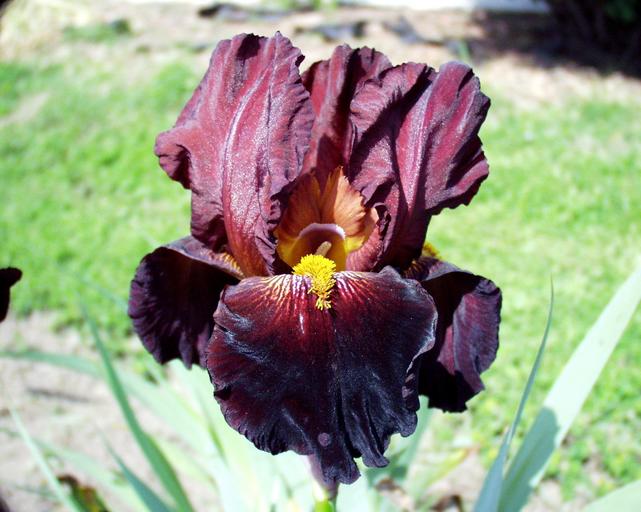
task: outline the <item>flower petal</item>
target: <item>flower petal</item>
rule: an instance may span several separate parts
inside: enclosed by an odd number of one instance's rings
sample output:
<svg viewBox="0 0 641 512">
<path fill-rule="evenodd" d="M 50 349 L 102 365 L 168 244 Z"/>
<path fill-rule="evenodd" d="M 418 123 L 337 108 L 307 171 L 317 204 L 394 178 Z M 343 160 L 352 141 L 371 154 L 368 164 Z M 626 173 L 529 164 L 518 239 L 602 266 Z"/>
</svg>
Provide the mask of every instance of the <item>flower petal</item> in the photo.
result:
<svg viewBox="0 0 641 512">
<path fill-rule="evenodd" d="M 309 150 L 305 159 L 305 169 L 314 172 L 323 189 L 327 176 L 336 168 L 343 165 L 347 162 L 351 148 L 353 131 L 349 121 L 350 105 L 355 93 L 360 89 L 366 80 L 376 76 L 385 69 L 391 67 L 389 60 L 381 53 L 369 48 L 352 49 L 346 44 L 335 49 L 330 59 L 314 63 L 302 76 L 303 83 L 310 93 L 312 105 L 316 116 L 312 130 L 312 137 Z"/>
<path fill-rule="evenodd" d="M 492 281 L 462 270 L 449 263 L 433 258 L 423 257 L 412 265 L 404 276 L 419 280 L 427 292 L 433 297 L 438 313 L 437 333 L 435 347 L 421 358 L 419 392 L 429 397 L 429 406 L 448 411 L 462 411 L 466 409 L 466 402 L 484 388 L 480 375 L 494 361 L 498 347 L 498 333 L 500 320 L 501 292 Z"/>
<path fill-rule="evenodd" d="M 308 147 L 313 116 L 309 94 L 301 82 L 297 67 L 303 58 L 299 50 L 291 45 L 290 41 L 277 33 L 272 39 L 245 34 L 220 42 L 213 53 L 208 71 L 172 129 L 157 136 L 155 151 L 167 174 L 192 190 L 192 235 L 218 252 L 225 244 L 246 275 L 265 275 L 270 273 L 275 259 L 275 242 L 273 234 L 283 208 L 283 202 L 293 181 L 301 172 L 304 155 Z"/>
<path fill-rule="evenodd" d="M 161 247 L 145 256 L 138 267 L 131 285 L 128 314 L 132 318 L 134 329 L 147 349 L 159 363 L 163 363 L 178 357 L 189 367 L 192 363 L 201 364 L 204 349 L 213 329 L 213 314 L 217 306 L 221 290 L 225 285 L 236 283 L 243 276 L 232 257 L 224 253 L 214 253 L 193 237 L 186 237 Z"/>
<path fill-rule="evenodd" d="M 326 482 L 352 482 L 360 475 L 352 458 L 362 456 L 366 465 L 379 467 L 388 463 L 383 455 L 391 435 L 400 432 L 404 437 L 415 431 L 418 402 L 415 359 L 432 346 L 436 317 L 432 300 L 416 281 L 403 279 L 390 267 L 378 274 L 346 272 L 335 273 L 336 283 L 331 296 L 332 308 L 322 311 L 316 308 L 316 296 L 309 294 L 309 278 L 296 275 L 281 275 L 270 278 L 250 278 L 224 291 L 215 316 L 216 326 L 209 347 L 207 363 L 218 400 L 228 423 L 262 449 L 275 454 L 287 450 L 316 457 Z"/>
<path fill-rule="evenodd" d="M 8 310 L 10 298 L 10 288 L 21 279 L 22 273 L 20 269 L 10 267 L 0 269 L 0 322 L 4 320 L 6 317 Z"/>
<path fill-rule="evenodd" d="M 376 206 L 379 211 L 379 230 L 383 240 L 376 260 L 360 265 L 379 268 L 389 263 L 405 269 L 420 253 L 430 216 L 438 213 L 445 207 L 453 208 L 461 204 L 468 204 L 489 172 L 478 133 L 489 107 L 489 99 L 480 92 L 479 82 L 469 66 L 453 62 L 442 66 L 438 73 L 424 64 L 406 64 L 384 71 L 379 78 L 368 81 L 352 101 L 352 120 L 356 134 L 352 157 L 348 165 L 348 178 L 365 197 L 367 206 Z M 363 254 L 373 253 L 370 248 L 363 247 Z M 381 243 L 373 238 L 372 243 Z"/>
</svg>

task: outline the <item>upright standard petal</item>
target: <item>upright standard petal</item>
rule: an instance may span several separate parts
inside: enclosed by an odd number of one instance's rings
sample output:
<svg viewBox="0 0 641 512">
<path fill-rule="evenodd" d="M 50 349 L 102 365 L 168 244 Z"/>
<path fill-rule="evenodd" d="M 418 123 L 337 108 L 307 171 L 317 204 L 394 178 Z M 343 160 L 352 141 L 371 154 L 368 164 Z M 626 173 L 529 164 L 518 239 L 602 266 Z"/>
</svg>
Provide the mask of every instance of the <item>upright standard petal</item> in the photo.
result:
<svg viewBox="0 0 641 512">
<path fill-rule="evenodd" d="M 436 316 L 432 300 L 416 281 L 403 279 L 390 267 L 377 274 L 345 272 L 336 273 L 330 309 L 319 309 L 309 278 L 299 275 L 281 275 L 269 278 L 251 278 L 225 290 L 215 316 L 216 325 L 208 351 L 207 365 L 215 388 L 215 395 L 229 424 L 260 448 L 275 454 L 287 450 L 314 457 L 319 462 L 325 483 L 352 482 L 360 475 L 353 459 L 361 455 L 366 465 L 379 467 L 387 464 L 384 453 L 391 435 L 400 432 L 404 437 L 414 432 L 418 405 L 416 359 L 433 345 Z"/>
<path fill-rule="evenodd" d="M 488 174 L 488 166 L 477 134 L 489 108 L 489 99 L 480 92 L 479 82 L 469 66 L 453 62 L 442 66 L 438 73 L 422 64 L 406 64 L 384 71 L 379 78 L 368 81 L 352 101 L 352 119 L 355 131 L 355 142 L 348 168 L 348 178 L 366 199 L 366 205 L 378 209 L 380 237 L 372 237 L 371 244 L 380 244 L 380 250 L 374 251 L 366 244 L 361 250 L 364 255 L 358 265 L 375 269 L 390 264 L 405 269 L 420 253 L 430 216 L 436 214 L 446 207 L 450 208 L 469 203 Z"/>
<path fill-rule="evenodd" d="M 213 330 L 213 314 L 217 306 L 221 290 L 225 285 L 235 283 L 242 278 L 242 273 L 232 257 L 225 253 L 214 253 L 193 237 L 186 237 L 159 248 L 144 257 L 137 269 L 131 285 L 128 312 L 133 321 L 134 328 L 146 348 L 158 362 L 163 363 L 178 357 L 189 367 L 193 364 L 204 364 L 204 350 Z"/>
<path fill-rule="evenodd" d="M 277 33 L 272 39 L 244 34 L 219 43 L 213 54 L 206 74 L 181 114 L 174 128 L 157 136 L 155 151 L 167 174 L 192 190 L 192 235 L 217 252 L 226 245 L 246 275 L 266 275 L 271 273 L 275 257 L 275 243 L 273 232 L 279 220 L 291 184 L 301 171 L 304 156 L 309 144 L 313 115 L 309 94 L 301 82 L 297 67 L 303 58 L 299 50 L 293 47 L 289 40 Z"/>
<path fill-rule="evenodd" d="M 446 262 L 433 258 L 424 257 L 414 263 L 406 273 L 406 277 L 420 281 L 427 292 L 433 297 L 438 313 L 435 347 L 420 358 L 419 392 L 429 398 L 429 406 L 439 408 L 445 411 L 459 412 L 466 409 L 466 402 L 484 388 L 480 375 L 494 361 L 498 347 L 498 333 L 500 320 L 501 292 L 492 281 L 462 270 Z"/>
<path fill-rule="evenodd" d="M 10 289 L 15 283 L 21 279 L 22 273 L 20 269 L 10 267 L 0 269 L 0 322 L 4 320 L 6 317 L 8 310 L 10 298 Z"/>
<path fill-rule="evenodd" d="M 335 49 L 330 59 L 314 63 L 302 76 L 303 83 L 310 93 L 312 105 L 316 116 L 314 122 L 310 147 L 305 159 L 305 170 L 313 171 L 323 189 L 327 177 L 334 169 L 347 163 L 351 147 L 353 135 L 352 126 L 349 119 L 351 102 L 354 96 L 368 79 L 378 76 L 384 70 L 391 67 L 389 60 L 381 53 L 369 48 L 352 49 L 346 44 Z"/>
</svg>

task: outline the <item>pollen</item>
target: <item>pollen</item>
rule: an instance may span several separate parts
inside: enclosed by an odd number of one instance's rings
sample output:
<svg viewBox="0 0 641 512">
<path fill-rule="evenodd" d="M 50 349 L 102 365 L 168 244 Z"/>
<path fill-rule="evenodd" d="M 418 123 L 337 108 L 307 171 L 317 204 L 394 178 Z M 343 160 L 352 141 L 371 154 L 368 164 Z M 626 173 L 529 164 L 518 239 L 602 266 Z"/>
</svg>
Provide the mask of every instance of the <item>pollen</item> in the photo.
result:
<svg viewBox="0 0 641 512">
<path fill-rule="evenodd" d="M 441 258 L 439 251 L 430 243 L 429 242 L 425 242 L 423 246 L 422 252 L 422 256 L 427 257 L 431 257 L 439 259 Z"/>
<path fill-rule="evenodd" d="M 330 294 L 336 283 L 334 276 L 336 269 L 336 265 L 334 261 L 320 254 L 310 254 L 302 257 L 299 263 L 293 267 L 293 274 L 296 275 L 311 277 L 311 287 L 308 293 L 312 293 L 317 296 L 316 307 L 321 311 L 331 308 Z"/>
</svg>

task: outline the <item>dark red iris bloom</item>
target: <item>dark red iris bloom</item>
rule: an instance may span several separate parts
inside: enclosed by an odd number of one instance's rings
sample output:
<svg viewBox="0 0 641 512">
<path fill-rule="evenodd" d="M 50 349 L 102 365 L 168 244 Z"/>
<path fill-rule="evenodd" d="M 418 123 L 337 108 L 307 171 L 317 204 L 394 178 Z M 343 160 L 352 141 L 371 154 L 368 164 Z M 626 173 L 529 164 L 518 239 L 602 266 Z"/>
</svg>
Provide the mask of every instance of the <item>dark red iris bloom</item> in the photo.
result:
<svg viewBox="0 0 641 512">
<path fill-rule="evenodd" d="M 10 289 L 15 283 L 19 281 L 22 276 L 22 273 L 19 269 L 10 267 L 0 269 L 0 322 L 4 320 L 6 317 L 8 310 L 10 298 Z"/>
<path fill-rule="evenodd" d="M 443 209 L 468 204 L 489 172 L 477 132 L 490 106 L 469 66 L 449 62 L 436 71 L 425 65 L 411 63 L 393 67 L 384 55 L 371 49 L 337 48 L 329 60 L 318 62 L 300 76 L 298 66 L 304 57 L 287 39 L 277 33 L 272 39 L 243 34 L 221 42 L 213 53 L 208 71 L 171 130 L 158 135 L 155 151 L 165 172 L 192 192 L 191 235 L 145 255 L 132 282 L 129 313 L 145 346 L 161 364 L 173 358 L 207 367 L 226 421 L 260 448 L 275 454 L 287 450 L 314 457 L 326 482 L 353 482 L 359 474 L 353 458 L 361 456 L 367 466 L 385 466 L 384 452 L 393 433 L 408 435 L 415 430 L 419 393 L 429 396 L 429 405 L 448 411 L 463 411 L 467 400 L 484 388 L 479 375 L 493 362 L 497 349 L 501 292 L 491 281 L 449 265 L 423 246 L 429 219 Z"/>
</svg>

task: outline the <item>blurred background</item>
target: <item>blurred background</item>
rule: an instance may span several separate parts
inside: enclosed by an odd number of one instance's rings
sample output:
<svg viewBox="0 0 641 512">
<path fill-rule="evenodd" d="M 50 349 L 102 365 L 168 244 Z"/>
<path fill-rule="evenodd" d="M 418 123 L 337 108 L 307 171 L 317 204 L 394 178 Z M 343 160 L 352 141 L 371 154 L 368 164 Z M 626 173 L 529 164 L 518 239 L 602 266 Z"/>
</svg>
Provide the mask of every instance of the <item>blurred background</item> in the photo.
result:
<svg viewBox="0 0 641 512">
<path fill-rule="evenodd" d="M 472 65 L 493 105 L 481 134 L 492 172 L 470 207 L 444 212 L 429 225 L 428 238 L 448 261 L 493 279 L 504 291 L 501 345 L 496 362 L 484 376 L 487 390 L 471 401 L 471 411 L 461 415 L 433 414 L 421 445 L 420 465 L 434 469 L 425 490 L 434 497 L 459 496 L 465 504 L 474 499 L 516 408 L 545 326 L 551 276 L 556 290 L 554 321 L 545 358 L 523 421 L 527 422 L 575 347 L 619 285 L 641 259 L 641 2 L 634 0 L 575 1 L 473 0 L 272 1 L 215 3 L 204 1 L 4 0 L 0 16 L 0 266 L 19 266 L 25 275 L 12 291 L 11 315 L 0 327 L 0 350 L 33 349 L 95 357 L 78 304 L 84 304 L 119 363 L 144 376 L 150 358 L 132 335 L 126 309 L 129 282 L 141 257 L 159 245 L 189 233 L 189 194 L 163 174 L 152 151 L 156 134 L 170 127 L 204 72 L 216 42 L 244 31 L 270 36 L 279 29 L 307 56 L 301 68 L 329 56 L 336 45 L 369 46 L 386 53 L 393 63 L 425 62 L 435 67 L 456 58 Z M 0 359 L 0 492 L 14 510 L 62 510 L 47 493 L 45 481 L 21 440 L 13 434 L 8 408 L 16 408 L 30 432 L 52 444 L 81 450 L 110 467 L 115 463 L 99 439 L 105 434 L 134 468 L 143 465 L 105 384 L 77 373 L 30 362 Z M 573 511 L 613 489 L 641 478 L 641 371 L 641 318 L 636 314 L 561 448 L 556 454 L 527 510 Z M 53 469 L 91 485 L 92 477 L 61 461 Z M 210 504 L 206 489 L 187 480 L 186 491 L 199 503 Z M 152 433 L 162 435 L 167 426 L 153 417 L 140 419 Z"/>
</svg>

